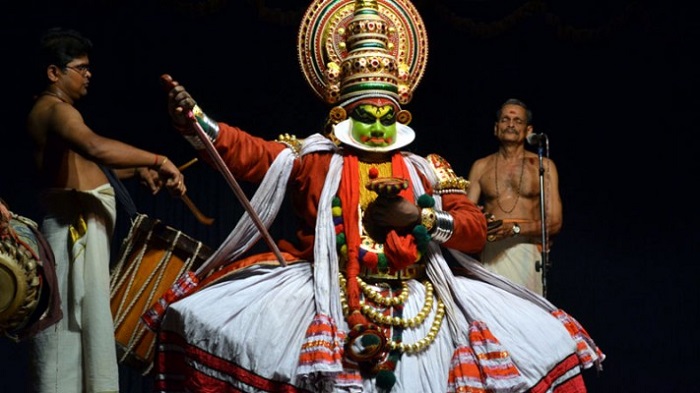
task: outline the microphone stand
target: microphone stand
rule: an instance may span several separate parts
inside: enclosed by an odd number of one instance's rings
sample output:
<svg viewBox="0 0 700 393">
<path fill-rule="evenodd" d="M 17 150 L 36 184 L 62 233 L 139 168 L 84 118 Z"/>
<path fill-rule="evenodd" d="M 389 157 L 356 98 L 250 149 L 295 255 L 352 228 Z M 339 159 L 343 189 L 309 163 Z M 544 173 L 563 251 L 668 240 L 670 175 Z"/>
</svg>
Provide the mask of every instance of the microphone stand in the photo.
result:
<svg viewBox="0 0 700 393">
<path fill-rule="evenodd" d="M 534 265 L 537 272 L 542 271 L 543 296 L 547 297 L 547 271 L 550 265 L 549 258 L 549 253 L 548 238 L 546 222 L 545 196 L 544 177 L 545 171 L 543 163 L 543 155 L 546 148 L 546 156 L 549 157 L 549 141 L 547 135 L 542 133 L 542 138 L 539 139 L 537 149 L 539 164 L 539 178 L 540 200 L 541 237 L 542 244 L 541 257 L 541 261 L 539 261 Z"/>
</svg>

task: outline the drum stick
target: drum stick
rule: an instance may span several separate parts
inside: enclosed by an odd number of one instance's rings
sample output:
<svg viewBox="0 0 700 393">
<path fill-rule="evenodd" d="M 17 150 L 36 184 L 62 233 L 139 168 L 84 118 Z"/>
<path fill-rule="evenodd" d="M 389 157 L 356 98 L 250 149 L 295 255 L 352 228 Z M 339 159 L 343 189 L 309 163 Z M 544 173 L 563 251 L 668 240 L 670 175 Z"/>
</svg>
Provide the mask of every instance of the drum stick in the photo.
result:
<svg viewBox="0 0 700 393">
<path fill-rule="evenodd" d="M 210 217 L 205 216 L 197 207 L 185 193 L 181 197 L 182 200 L 194 215 L 197 221 L 205 225 L 213 225 L 214 219 Z"/>
<path fill-rule="evenodd" d="M 212 225 L 215 219 L 204 215 L 187 195 L 184 194 L 180 197 L 185 204 L 190 210 L 193 214 L 197 220 L 199 222 L 205 225 Z M 178 167 L 178 170 L 182 171 L 198 161 L 196 157 L 184 164 Z"/>
<path fill-rule="evenodd" d="M 178 167 L 178 170 L 182 172 L 183 171 L 198 161 L 198 158 L 196 157 L 186 163 Z"/>
<path fill-rule="evenodd" d="M 251 218 L 254 224 L 260 232 L 261 236 L 271 250 L 275 255 L 282 266 L 286 268 L 287 264 L 278 247 L 262 221 L 238 183 L 235 178 L 226 165 L 211 141 L 198 122 L 190 110 L 188 115 L 199 138 L 204 144 L 208 154 L 213 160 L 220 173 L 222 174 L 237 198 Z"/>
</svg>

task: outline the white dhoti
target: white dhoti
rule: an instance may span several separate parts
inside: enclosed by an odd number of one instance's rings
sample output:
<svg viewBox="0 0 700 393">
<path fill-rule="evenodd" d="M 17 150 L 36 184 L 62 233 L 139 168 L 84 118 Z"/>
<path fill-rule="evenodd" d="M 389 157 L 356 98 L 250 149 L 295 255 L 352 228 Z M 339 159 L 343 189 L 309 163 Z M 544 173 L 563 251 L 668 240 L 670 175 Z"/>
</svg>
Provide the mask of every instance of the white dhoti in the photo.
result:
<svg viewBox="0 0 700 393">
<path fill-rule="evenodd" d="M 93 190 L 81 191 L 62 189 L 52 189 L 47 192 L 43 201 L 48 211 L 40 228 L 54 251 L 59 292 L 62 302 L 61 307 L 64 317 L 59 323 L 39 333 L 32 341 L 30 358 L 33 364 L 32 377 L 33 391 L 42 392 L 90 393 L 95 392 L 118 392 L 118 370 L 113 325 L 109 299 L 109 276 L 110 244 L 116 216 L 116 203 L 113 189 L 108 183 Z"/>
<path fill-rule="evenodd" d="M 481 255 L 481 261 L 487 270 L 505 277 L 515 283 L 522 285 L 531 290 L 541 295 L 543 294 L 542 269 L 536 269 L 536 263 L 542 260 L 539 245 L 531 243 L 526 237 L 512 237 L 506 239 L 487 243 Z"/>
</svg>

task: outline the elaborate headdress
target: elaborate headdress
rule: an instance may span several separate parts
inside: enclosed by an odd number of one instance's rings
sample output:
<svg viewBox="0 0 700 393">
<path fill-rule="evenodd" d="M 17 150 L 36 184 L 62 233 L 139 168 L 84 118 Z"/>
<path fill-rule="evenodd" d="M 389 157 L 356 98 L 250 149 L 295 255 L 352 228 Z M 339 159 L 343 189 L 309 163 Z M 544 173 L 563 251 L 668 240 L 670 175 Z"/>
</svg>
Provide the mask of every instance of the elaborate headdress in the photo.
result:
<svg viewBox="0 0 700 393">
<path fill-rule="evenodd" d="M 298 54 L 300 63 L 307 81 L 318 96 L 328 103 L 346 107 L 360 99 L 370 97 L 383 97 L 391 100 L 399 106 L 411 101 L 413 92 L 423 75 L 427 59 L 427 37 L 422 19 L 413 5 L 407 0 L 315 0 L 306 10 L 298 36 Z"/>
</svg>

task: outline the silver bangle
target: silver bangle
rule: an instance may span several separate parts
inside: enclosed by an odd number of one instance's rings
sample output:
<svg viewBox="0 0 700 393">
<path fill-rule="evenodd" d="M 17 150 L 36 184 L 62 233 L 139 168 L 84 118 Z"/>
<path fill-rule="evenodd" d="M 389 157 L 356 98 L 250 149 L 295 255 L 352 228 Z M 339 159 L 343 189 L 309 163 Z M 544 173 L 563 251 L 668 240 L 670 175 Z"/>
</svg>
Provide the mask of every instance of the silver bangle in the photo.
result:
<svg viewBox="0 0 700 393">
<path fill-rule="evenodd" d="M 444 211 L 436 211 L 434 212 L 436 219 L 435 225 L 431 234 L 433 240 L 439 243 L 444 243 L 448 241 L 451 237 L 454 231 L 454 218 L 448 213 Z"/>
<path fill-rule="evenodd" d="M 197 118 L 197 119 L 205 133 L 209 138 L 212 143 L 214 143 L 218 137 L 219 133 L 219 128 L 218 124 L 207 116 L 203 114 L 203 118 Z"/>
<path fill-rule="evenodd" d="M 212 143 L 215 142 L 218 137 L 219 133 L 219 128 L 218 123 L 209 118 L 202 110 L 198 105 L 195 105 L 192 110 L 193 115 L 205 133 L 209 138 Z"/>
</svg>

